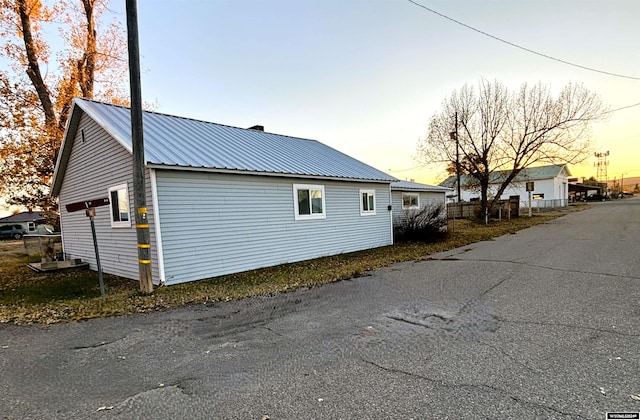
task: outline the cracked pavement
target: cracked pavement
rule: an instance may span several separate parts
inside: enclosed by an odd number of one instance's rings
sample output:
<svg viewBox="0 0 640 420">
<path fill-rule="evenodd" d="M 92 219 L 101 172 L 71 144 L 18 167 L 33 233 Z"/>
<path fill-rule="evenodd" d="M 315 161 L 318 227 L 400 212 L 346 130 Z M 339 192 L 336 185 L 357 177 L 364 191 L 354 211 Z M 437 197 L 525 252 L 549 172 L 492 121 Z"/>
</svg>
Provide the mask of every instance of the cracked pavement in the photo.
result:
<svg viewBox="0 0 640 420">
<path fill-rule="evenodd" d="M 369 276 L 276 296 L 188 307 L 157 313 L 48 326 L 0 325 L 0 419 L 65 418 L 75 419 L 194 418 L 256 419 L 489 418 L 605 419 L 605 412 L 640 412 L 640 198 L 595 204 L 589 209 L 514 234 L 435 255 L 425 261 L 404 263 L 372 272 Z"/>
</svg>

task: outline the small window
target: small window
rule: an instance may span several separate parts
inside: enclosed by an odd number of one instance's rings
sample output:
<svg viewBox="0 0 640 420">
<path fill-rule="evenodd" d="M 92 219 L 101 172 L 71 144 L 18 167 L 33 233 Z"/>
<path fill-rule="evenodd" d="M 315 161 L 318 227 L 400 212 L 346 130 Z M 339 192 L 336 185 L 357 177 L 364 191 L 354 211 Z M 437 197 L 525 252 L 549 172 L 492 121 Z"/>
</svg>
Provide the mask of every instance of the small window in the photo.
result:
<svg viewBox="0 0 640 420">
<path fill-rule="evenodd" d="M 325 207 L 324 186 L 320 185 L 293 184 L 293 188 L 294 204 L 295 220 L 320 219 L 326 218 Z"/>
<path fill-rule="evenodd" d="M 375 190 L 360 190 L 360 198 L 361 196 L 360 205 L 361 206 L 360 211 L 361 215 L 372 215 L 376 214 L 375 207 Z"/>
<path fill-rule="evenodd" d="M 402 196 L 402 207 L 403 209 L 407 209 L 418 208 L 419 206 L 419 194 L 415 193 L 403 193 Z"/>
<path fill-rule="evenodd" d="M 119 185 L 109 188 L 109 194 L 111 214 L 111 227 L 131 227 L 131 222 L 130 218 L 128 189 L 126 184 Z"/>
</svg>

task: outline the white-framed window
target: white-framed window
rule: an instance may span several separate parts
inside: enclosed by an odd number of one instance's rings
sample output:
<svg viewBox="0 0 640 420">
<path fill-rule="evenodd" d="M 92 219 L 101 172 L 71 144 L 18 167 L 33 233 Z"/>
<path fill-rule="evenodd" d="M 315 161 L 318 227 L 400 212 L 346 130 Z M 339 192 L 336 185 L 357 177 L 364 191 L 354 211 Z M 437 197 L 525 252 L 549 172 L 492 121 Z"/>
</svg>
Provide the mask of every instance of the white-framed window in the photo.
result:
<svg viewBox="0 0 640 420">
<path fill-rule="evenodd" d="M 403 193 L 402 196 L 402 208 L 405 209 L 412 209 L 419 208 L 419 194 L 417 193 Z"/>
<path fill-rule="evenodd" d="M 375 194 L 375 190 L 371 189 L 360 189 L 360 215 L 376 215 Z"/>
<path fill-rule="evenodd" d="M 109 188 L 109 195 L 111 214 L 111 226 L 115 228 L 123 227 L 124 228 L 130 228 L 132 224 L 131 223 L 129 204 L 129 199 L 127 183 L 115 186 Z"/>
<path fill-rule="evenodd" d="M 324 185 L 293 184 L 293 192 L 295 220 L 326 219 L 325 195 Z"/>
</svg>

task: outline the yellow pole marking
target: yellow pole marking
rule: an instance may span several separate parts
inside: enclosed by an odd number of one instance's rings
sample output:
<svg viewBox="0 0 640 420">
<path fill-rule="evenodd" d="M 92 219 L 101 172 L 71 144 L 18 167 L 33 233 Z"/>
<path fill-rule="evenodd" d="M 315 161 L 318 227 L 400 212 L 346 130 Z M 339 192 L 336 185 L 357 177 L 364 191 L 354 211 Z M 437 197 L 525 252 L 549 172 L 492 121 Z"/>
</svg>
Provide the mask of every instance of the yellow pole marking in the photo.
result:
<svg viewBox="0 0 640 420">
<path fill-rule="evenodd" d="M 146 214 L 147 212 L 147 208 L 145 207 L 141 207 L 137 209 L 138 214 Z"/>
<path fill-rule="evenodd" d="M 149 244 L 137 244 L 138 248 L 146 249 L 150 249 L 151 247 L 151 245 Z"/>
<path fill-rule="evenodd" d="M 149 224 L 136 224 L 136 228 L 143 229 L 147 229 L 149 228 Z"/>
<path fill-rule="evenodd" d="M 151 260 L 144 260 L 140 259 L 137 261 L 141 264 L 151 264 Z"/>
</svg>

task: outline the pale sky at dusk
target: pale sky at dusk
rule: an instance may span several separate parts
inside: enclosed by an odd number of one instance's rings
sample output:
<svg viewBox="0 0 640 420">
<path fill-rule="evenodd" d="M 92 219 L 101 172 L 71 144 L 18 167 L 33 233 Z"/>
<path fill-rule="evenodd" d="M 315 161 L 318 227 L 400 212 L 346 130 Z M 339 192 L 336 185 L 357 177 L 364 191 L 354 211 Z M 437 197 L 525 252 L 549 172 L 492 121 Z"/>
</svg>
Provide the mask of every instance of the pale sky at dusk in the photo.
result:
<svg viewBox="0 0 640 420">
<path fill-rule="evenodd" d="M 158 103 L 157 111 L 242 127 L 262 124 L 270 132 L 319 140 L 399 178 L 415 178 L 418 182 L 437 183 L 445 174 L 423 167 L 413 160 L 418 139 L 425 136 L 429 117 L 439 111 L 443 99 L 462 84 L 496 79 L 515 89 L 523 82 L 545 82 L 557 91 L 570 82 L 579 82 L 599 94 L 612 109 L 640 103 L 640 80 L 625 79 L 587 71 L 528 53 L 485 36 L 429 12 L 405 0 L 231 1 L 198 1 L 138 0 L 143 100 Z M 524 47 L 583 66 L 640 78 L 640 56 L 637 45 L 640 40 L 640 4 L 637 0 L 519 1 L 423 0 L 421 4 L 478 29 Z M 640 176 L 640 106 L 613 113 L 608 121 L 594 125 L 593 151 L 610 151 L 609 176 Z M 595 175 L 594 158 L 589 158 L 584 165 L 571 167 L 575 176 Z M 125 24 L 124 0 L 110 3 L 114 16 Z"/>
</svg>

